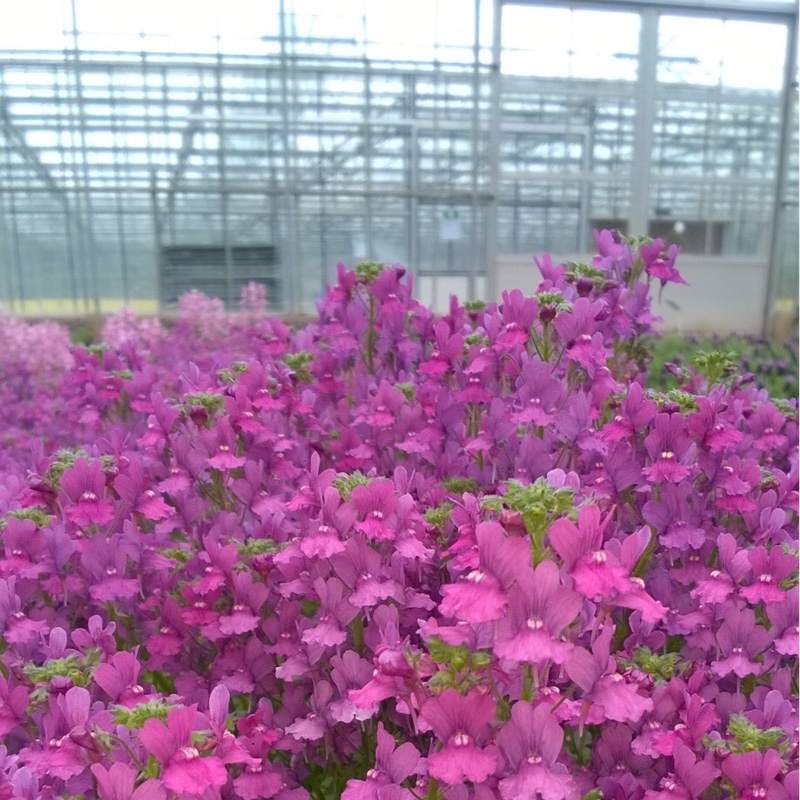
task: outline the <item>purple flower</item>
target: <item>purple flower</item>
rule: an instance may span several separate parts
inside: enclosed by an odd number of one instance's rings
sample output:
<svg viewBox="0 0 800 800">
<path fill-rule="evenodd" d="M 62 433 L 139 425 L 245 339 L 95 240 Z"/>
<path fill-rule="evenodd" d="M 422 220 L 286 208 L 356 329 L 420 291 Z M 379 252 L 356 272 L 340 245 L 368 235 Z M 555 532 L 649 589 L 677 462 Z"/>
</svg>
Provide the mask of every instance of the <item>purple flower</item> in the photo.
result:
<svg viewBox="0 0 800 800">
<path fill-rule="evenodd" d="M 564 735 L 548 704 L 542 704 L 533 708 L 526 702 L 516 702 L 511 710 L 511 719 L 498 734 L 497 742 L 507 767 L 514 774 L 499 781 L 499 789 L 503 800 L 513 800 L 524 797 L 540 797 L 544 800 L 566 800 L 576 796 L 576 787 L 565 766 L 557 762 L 563 743 Z"/>
<path fill-rule="evenodd" d="M 228 773 L 222 761 L 216 755 L 202 756 L 193 742 L 192 735 L 197 719 L 197 706 L 172 709 L 168 714 L 166 725 L 160 720 L 153 718 L 146 720 L 139 735 L 143 744 L 162 766 L 161 778 L 165 787 L 177 793 L 201 794 L 210 789 L 219 789 L 228 781 Z"/>
<path fill-rule="evenodd" d="M 362 519 L 354 524 L 354 528 L 371 540 L 378 540 L 393 539 L 396 533 L 393 526 L 396 521 L 394 513 L 397 506 L 397 498 L 394 491 L 394 485 L 392 481 L 384 479 L 373 479 L 369 484 L 356 486 L 351 493 L 351 501 L 356 508 Z"/>
<path fill-rule="evenodd" d="M 750 674 L 759 675 L 764 671 L 764 665 L 753 660 L 767 647 L 774 638 L 773 634 L 757 624 L 754 613 L 749 609 L 739 609 L 735 606 L 730 606 L 729 611 L 716 635 L 716 640 L 723 658 L 711 662 L 711 670 L 720 677 L 733 673 L 742 679 Z"/>
<path fill-rule="evenodd" d="M 616 662 L 610 654 L 610 646 L 614 627 L 606 625 L 593 644 L 591 653 L 582 648 L 575 648 L 565 667 L 568 675 L 583 691 L 586 699 L 592 702 L 591 708 L 586 710 L 586 721 L 590 724 L 596 724 L 608 719 L 624 722 L 637 722 L 645 712 L 653 710 L 652 700 L 639 694 L 637 685 L 627 682 L 625 676 L 616 671 Z"/>
<path fill-rule="evenodd" d="M 561 632 L 578 616 L 582 601 L 577 593 L 560 585 L 559 570 L 552 561 L 544 561 L 533 571 L 529 570 L 519 575 L 516 585 L 509 594 L 509 614 L 498 623 L 497 634 L 494 650 L 498 657 L 527 663 L 540 664 L 550 660 L 557 664 L 565 663 L 572 650 L 572 645 L 561 640 Z"/>
<path fill-rule="evenodd" d="M 116 762 L 107 769 L 100 764 L 93 764 L 90 768 L 97 781 L 99 800 L 166 800 L 167 794 L 160 781 L 153 779 L 148 779 L 135 788 L 137 773 L 128 765 L 121 762 Z"/>
<path fill-rule="evenodd" d="M 661 780 L 662 790 L 658 792 L 648 791 L 645 795 L 645 800 L 696 800 L 720 773 L 718 769 L 708 760 L 697 760 L 692 751 L 678 740 L 673 747 L 674 769 L 673 774 L 669 775 Z"/>
<path fill-rule="evenodd" d="M 448 688 L 440 695 L 430 697 L 421 708 L 420 715 L 431 727 L 437 739 L 445 745 L 428 756 L 428 770 L 430 775 L 451 785 L 456 785 L 465 780 L 480 784 L 496 771 L 498 764 L 498 756 L 493 746 L 482 746 L 488 737 L 488 725 L 495 717 L 496 703 L 490 696 L 476 689 L 463 696 L 454 689 Z"/>
<path fill-rule="evenodd" d="M 696 447 L 688 433 L 686 420 L 681 413 L 660 413 L 655 418 L 654 429 L 645 439 L 645 446 L 653 463 L 641 471 L 651 483 L 678 483 L 690 475 L 692 470 L 691 463 L 694 459 Z"/>
<path fill-rule="evenodd" d="M 549 530 L 550 543 L 555 551 L 564 561 L 572 577 L 579 592 L 590 599 L 597 599 L 610 596 L 615 592 L 627 590 L 630 583 L 627 572 L 614 554 L 602 549 L 603 534 L 611 519 L 611 512 L 601 521 L 599 508 L 592 504 L 579 509 L 577 526 L 565 517 L 553 522 Z"/>
<path fill-rule="evenodd" d="M 314 583 L 314 593 L 321 603 L 316 618 L 317 625 L 308 629 L 302 634 L 302 641 L 322 647 L 331 647 L 343 644 L 347 636 L 345 629 L 358 613 L 358 609 L 352 605 L 345 595 L 343 583 L 333 576 L 326 581 L 319 577 Z"/>
<path fill-rule="evenodd" d="M 730 754 L 722 764 L 722 770 L 725 775 L 733 784 L 737 792 L 737 800 L 783 800 L 788 796 L 777 778 L 782 770 L 782 762 L 776 751 L 769 750 L 765 753 L 755 751 L 739 754 Z"/>
<path fill-rule="evenodd" d="M 145 690 L 137 681 L 142 667 L 136 648 L 132 653 L 124 651 L 117 652 L 109 660 L 98 665 L 93 674 L 94 680 L 116 704 L 131 707 L 148 700 Z"/>
<path fill-rule="evenodd" d="M 457 583 L 445 585 L 442 590 L 443 598 L 439 608 L 443 615 L 475 623 L 492 621 L 500 618 L 508 601 L 507 593 L 514 581 L 530 563 L 530 546 L 527 540 L 517 537 L 507 537 L 502 526 L 493 522 L 481 522 L 475 530 L 479 565 Z"/>
<path fill-rule="evenodd" d="M 114 504 L 105 495 L 106 480 L 102 464 L 99 460 L 88 461 L 82 458 L 75 461 L 74 465 L 65 470 L 61 478 L 61 487 L 64 493 L 74 505 L 68 506 L 66 510 L 67 517 L 78 526 L 85 527 L 92 524 L 105 525 L 114 517 Z"/>
<path fill-rule="evenodd" d="M 752 570 L 754 579 L 752 584 L 743 588 L 740 593 L 749 603 L 756 604 L 760 602 L 769 603 L 780 603 L 786 598 L 786 592 L 780 588 L 780 584 L 788 575 L 797 570 L 797 559 L 782 551 L 781 547 L 773 547 L 768 551 L 764 546 L 758 546 L 747 554 Z"/>
<path fill-rule="evenodd" d="M 342 800 L 411 800 L 412 796 L 409 790 L 402 788 L 401 783 L 418 771 L 421 760 L 419 751 L 412 743 L 406 742 L 397 747 L 394 739 L 385 729 L 384 724 L 379 721 L 377 731 L 377 744 L 374 767 L 367 772 L 366 780 L 348 780 L 346 788 L 342 794 Z"/>
</svg>

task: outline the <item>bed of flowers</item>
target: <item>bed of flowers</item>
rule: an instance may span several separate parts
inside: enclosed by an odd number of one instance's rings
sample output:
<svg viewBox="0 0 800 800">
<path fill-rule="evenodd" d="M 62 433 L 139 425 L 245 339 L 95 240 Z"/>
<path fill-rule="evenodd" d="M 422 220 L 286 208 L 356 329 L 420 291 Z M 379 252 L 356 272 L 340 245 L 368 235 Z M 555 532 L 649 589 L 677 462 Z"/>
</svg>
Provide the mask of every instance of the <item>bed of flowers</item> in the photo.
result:
<svg viewBox="0 0 800 800">
<path fill-rule="evenodd" d="M 108 321 L 102 346 L 70 348 L 65 333 L 0 318 L 6 340 L 0 385 L 5 411 L 0 457 L 0 798 L 371 800 L 597 800 L 797 799 L 798 451 L 797 402 L 774 400 L 716 353 L 680 373 L 680 388 L 664 393 L 647 388 L 643 337 L 653 333 L 649 286 L 680 280 L 673 248 L 601 232 L 592 264 L 537 263 L 543 279 L 534 297 L 509 291 L 499 305 L 452 302 L 449 313 L 438 318 L 412 299 L 411 281 L 402 268 L 368 263 L 345 269 L 320 303 L 318 320 L 295 331 L 263 314 L 264 298 L 252 287 L 237 314 L 196 293 L 183 298 L 180 319 L 170 330 L 123 313 Z"/>
</svg>

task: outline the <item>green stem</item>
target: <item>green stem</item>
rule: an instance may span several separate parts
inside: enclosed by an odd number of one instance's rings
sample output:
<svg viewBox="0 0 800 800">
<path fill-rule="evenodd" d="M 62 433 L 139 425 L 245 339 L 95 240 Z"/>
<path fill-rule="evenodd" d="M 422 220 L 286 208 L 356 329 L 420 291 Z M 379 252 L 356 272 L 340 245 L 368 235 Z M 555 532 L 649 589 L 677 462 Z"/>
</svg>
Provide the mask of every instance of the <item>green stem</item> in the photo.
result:
<svg viewBox="0 0 800 800">
<path fill-rule="evenodd" d="M 359 656 L 364 656 L 364 634 L 363 621 L 360 616 L 356 616 L 352 621 L 350 625 L 353 638 L 354 647 Z"/>
<path fill-rule="evenodd" d="M 523 670 L 523 683 L 521 693 L 521 699 L 526 702 L 532 702 L 533 696 L 533 683 L 532 668 L 530 664 L 525 664 Z"/>
<path fill-rule="evenodd" d="M 374 360 L 375 328 L 376 316 L 375 297 L 370 293 L 369 302 L 369 313 L 367 330 L 366 335 L 366 364 L 369 374 L 374 375 Z"/>
</svg>

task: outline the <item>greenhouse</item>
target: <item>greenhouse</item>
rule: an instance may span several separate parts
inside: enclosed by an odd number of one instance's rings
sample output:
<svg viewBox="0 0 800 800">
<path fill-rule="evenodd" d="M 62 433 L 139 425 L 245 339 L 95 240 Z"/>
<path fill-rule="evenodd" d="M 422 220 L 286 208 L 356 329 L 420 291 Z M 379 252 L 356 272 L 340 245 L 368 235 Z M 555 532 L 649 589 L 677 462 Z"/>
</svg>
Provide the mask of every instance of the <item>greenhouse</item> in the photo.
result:
<svg viewBox="0 0 800 800">
<path fill-rule="evenodd" d="M 28 0 L 0 3 L 0 736 L 0 800 L 798 800 L 800 796 L 798 250 L 797 4 L 788 0 Z"/>
<path fill-rule="evenodd" d="M 792 314 L 797 301 L 797 6 L 782 0 L 632 0 L 546 3 L 503 0 L 409 0 L 401 4 L 355 0 L 230 0 L 225 3 L 145 0 L 124 5 L 93 0 L 33 0 L 0 11 L 0 308 L 31 316 L 102 314 L 126 304 L 144 313 L 169 313 L 180 294 L 194 287 L 233 306 L 249 280 L 265 284 L 272 309 L 288 312 L 312 311 L 340 261 L 350 266 L 363 259 L 402 264 L 413 273 L 421 300 L 444 309 L 450 296 L 495 299 L 504 288 L 536 286 L 533 253 L 580 260 L 592 252 L 594 228 L 661 237 L 681 246 L 683 270 L 694 290 L 658 309 L 671 327 L 762 332 L 776 311 Z"/>
</svg>

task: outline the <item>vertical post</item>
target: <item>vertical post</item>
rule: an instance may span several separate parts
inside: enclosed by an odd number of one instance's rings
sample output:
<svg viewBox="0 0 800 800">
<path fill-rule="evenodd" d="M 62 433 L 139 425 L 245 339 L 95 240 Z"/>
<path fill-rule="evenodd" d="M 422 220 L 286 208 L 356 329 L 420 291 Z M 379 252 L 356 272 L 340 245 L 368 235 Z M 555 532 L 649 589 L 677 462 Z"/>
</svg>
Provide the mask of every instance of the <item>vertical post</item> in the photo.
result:
<svg viewBox="0 0 800 800">
<path fill-rule="evenodd" d="M 84 189 L 86 246 L 86 252 L 89 264 L 89 272 L 92 285 L 90 292 L 92 297 L 93 314 L 99 315 L 101 311 L 98 280 L 99 281 L 95 240 L 90 178 L 88 159 L 88 149 L 86 138 L 88 128 L 82 88 L 76 2 L 71 0 L 71 7 L 73 31 L 73 55 L 75 98 L 78 108 L 78 115 L 80 128 L 82 179 Z"/>
<path fill-rule="evenodd" d="M 217 122 L 219 183 L 221 203 L 220 213 L 224 255 L 225 285 L 225 304 L 228 309 L 232 309 L 234 304 L 233 289 L 233 255 L 230 238 L 229 213 L 229 190 L 227 184 L 225 149 L 225 121 L 223 95 L 223 83 L 222 78 L 223 64 L 219 33 L 217 39 L 216 83 L 217 95 Z"/>
<path fill-rule="evenodd" d="M 628 216 L 628 234 L 646 235 L 648 231 L 653 143 L 654 135 L 656 72 L 658 57 L 658 11 L 654 8 L 644 8 L 640 13 L 641 24 L 639 37 L 638 70 L 636 90 L 636 113 L 634 135 L 634 152 L 631 173 L 631 205 Z"/>
<path fill-rule="evenodd" d="M 374 224 L 373 201 L 373 159 L 371 118 L 371 106 L 370 65 L 365 53 L 365 57 L 363 62 L 364 74 L 365 103 L 363 109 L 363 144 L 366 186 L 365 209 L 366 246 L 368 259 L 377 258 L 374 245 L 373 228 Z"/>
<path fill-rule="evenodd" d="M 153 242 L 155 250 L 155 258 L 157 269 L 159 312 L 163 313 L 167 300 L 165 291 L 164 266 L 164 260 L 162 252 L 161 224 L 159 214 L 157 180 L 155 170 L 151 170 L 150 187 L 151 214 L 153 233 Z"/>
<path fill-rule="evenodd" d="M 592 205 L 593 175 L 593 158 L 596 118 L 596 106 L 594 101 L 590 101 L 588 113 L 588 131 L 583 135 L 582 142 L 583 151 L 581 169 L 584 174 L 580 184 L 581 189 L 579 219 L 575 245 L 577 253 L 582 253 L 586 251 Z"/>
<path fill-rule="evenodd" d="M 415 77 L 407 74 L 406 78 L 407 106 L 407 115 L 409 119 L 409 127 L 407 139 L 407 177 L 409 194 L 408 203 L 408 251 L 409 267 L 415 275 L 420 269 L 419 240 L 419 192 L 418 134 L 416 122 L 416 90 Z"/>
<path fill-rule="evenodd" d="M 285 289 L 284 311 L 296 311 L 298 304 L 296 295 L 297 249 L 297 200 L 293 184 L 292 160 L 290 151 L 291 142 L 289 82 L 289 62 L 286 0 L 280 0 L 279 12 L 280 18 L 280 56 L 283 168 L 284 194 L 286 221 L 283 260 L 284 268 L 282 278 Z"/>
<path fill-rule="evenodd" d="M 472 150 L 471 195 L 470 243 L 471 256 L 470 269 L 468 279 L 468 300 L 476 300 L 476 275 L 480 270 L 480 255 L 478 247 L 478 226 L 479 216 L 478 193 L 478 166 L 480 162 L 480 121 L 479 117 L 480 109 L 480 0 L 474 0 L 473 50 L 472 113 Z"/>
<path fill-rule="evenodd" d="M 787 25 L 787 46 L 785 60 L 781 102 L 781 124 L 772 217 L 769 242 L 769 257 L 762 323 L 762 335 L 766 337 L 769 333 L 770 317 L 777 285 L 781 253 L 781 236 L 785 215 L 786 187 L 790 153 L 793 121 L 792 116 L 792 107 L 794 91 L 793 83 L 795 79 L 797 67 L 798 33 L 798 16 L 793 15 Z"/>
<path fill-rule="evenodd" d="M 486 257 L 487 279 L 487 301 L 496 301 L 499 297 L 499 290 L 497 270 L 500 176 L 500 157 L 502 94 L 501 56 L 502 48 L 502 8 L 503 0 L 493 0 L 493 32 L 492 49 L 488 160 L 489 164 L 489 201 L 486 217 Z"/>
</svg>

